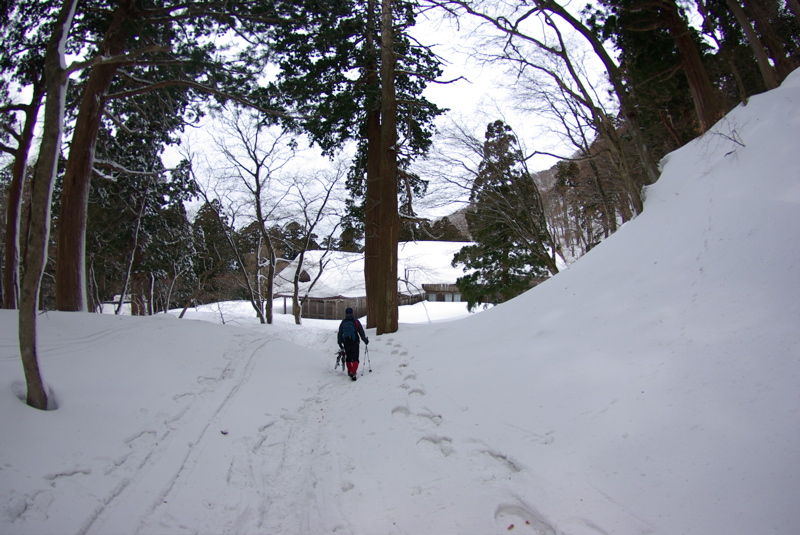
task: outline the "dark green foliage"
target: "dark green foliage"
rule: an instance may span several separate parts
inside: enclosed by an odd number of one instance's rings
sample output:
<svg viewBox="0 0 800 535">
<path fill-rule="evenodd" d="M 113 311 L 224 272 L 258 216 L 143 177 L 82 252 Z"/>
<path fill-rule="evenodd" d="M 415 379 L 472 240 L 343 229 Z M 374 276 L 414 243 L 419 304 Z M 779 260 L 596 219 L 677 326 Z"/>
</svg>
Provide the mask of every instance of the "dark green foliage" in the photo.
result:
<svg viewBox="0 0 800 535">
<path fill-rule="evenodd" d="M 515 137 L 510 128 L 500 120 L 488 126 L 484 148 L 484 157 L 474 184 L 470 199 L 474 207 L 466 216 L 469 230 L 475 245 L 465 247 L 453 258 L 453 265 L 462 264 L 467 275 L 458 279 L 457 283 L 471 310 L 479 303 L 499 303 L 518 295 L 555 269 L 555 264 L 548 254 L 547 247 L 552 246 L 536 184 L 524 165 Z"/>
<path fill-rule="evenodd" d="M 281 236 L 278 242 L 283 250 L 282 257 L 288 260 L 294 260 L 302 251 L 319 249 L 320 247 L 316 241 L 317 235 L 312 233 L 307 245 L 306 240 L 307 236 L 305 227 L 296 221 L 291 221 L 285 225 L 281 231 Z"/>
<path fill-rule="evenodd" d="M 363 228 L 356 228 L 349 226 L 344 226 L 337 244 L 337 249 L 342 251 L 351 252 L 359 252 L 363 250 L 363 238 L 364 240 Z"/>
<path fill-rule="evenodd" d="M 745 101 L 750 96 L 765 91 L 767 88 L 753 56 L 753 52 L 739 23 L 727 4 L 726 0 L 706 0 L 702 7 L 704 19 L 703 30 L 705 34 L 713 36 L 718 48 L 718 52 L 709 63 L 710 72 L 726 101 L 728 108 L 740 101 Z M 795 17 L 784 14 L 780 17 L 785 24 L 775 24 L 783 28 L 790 28 L 794 25 L 795 39 L 800 32 Z M 785 36 L 787 43 L 791 41 L 791 36 Z"/>
<path fill-rule="evenodd" d="M 41 83 L 41 76 L 44 66 L 44 57 L 46 44 L 52 32 L 52 26 L 60 6 L 56 3 L 26 0 L 11 3 L 1 2 L 5 9 L 0 26 L 0 71 L 3 75 L 0 79 L 0 87 L 5 87 L 8 82 L 13 81 L 21 86 Z"/>
<path fill-rule="evenodd" d="M 470 240 L 469 236 L 465 235 L 448 217 L 444 217 L 437 220 L 432 224 L 430 233 L 433 238 L 438 241 L 451 241 L 458 242 Z"/>
<path fill-rule="evenodd" d="M 613 43 L 627 85 L 630 89 L 637 109 L 637 117 L 656 159 L 696 137 L 701 131 L 693 105 L 692 96 L 676 45 L 675 36 L 670 34 L 667 19 L 670 6 L 674 3 L 681 17 L 689 21 L 691 9 L 698 7 L 703 18 L 702 35 L 700 29 L 690 26 L 691 38 L 713 86 L 720 116 L 750 96 L 766 89 L 751 47 L 725 0 L 711 0 L 694 5 L 687 2 L 643 2 L 636 0 L 601 0 L 596 7 L 587 8 L 584 13 L 588 26 L 603 40 Z M 759 1 L 744 4 L 749 14 L 768 8 L 772 14 L 769 26 L 784 44 L 779 59 L 772 58 L 779 73 L 782 65 L 797 63 L 798 29 L 797 19 L 777 3 Z"/>
<path fill-rule="evenodd" d="M 332 155 L 352 139 L 357 141 L 357 154 L 347 182 L 352 197 L 347 201 L 348 216 L 343 226 L 363 233 L 365 183 L 367 138 L 366 127 L 367 113 L 380 107 L 380 85 L 378 76 L 380 53 L 379 13 L 369 13 L 369 2 L 356 0 L 309 1 L 297 3 L 291 16 L 292 24 L 278 25 L 273 32 L 276 42 L 272 50 L 280 68 L 277 80 L 269 90 L 283 99 L 283 106 L 302 118 L 285 120 L 286 125 L 305 131 L 325 154 Z M 440 60 L 430 50 L 415 43 L 402 31 L 397 31 L 395 44 L 398 60 L 395 78 L 398 105 L 399 169 L 407 169 L 413 159 L 426 152 L 431 145 L 434 119 L 444 111 L 421 96 L 427 82 L 441 76 Z M 397 182 L 409 185 L 398 189 L 402 206 L 410 206 L 409 191 L 413 197 L 423 195 L 428 184 L 419 177 L 406 172 Z M 413 4 L 395 1 L 395 25 L 401 29 L 414 25 Z"/>
<path fill-rule="evenodd" d="M 501 303 L 516 297 L 530 288 L 535 281 L 545 276 L 546 271 L 534 264 L 535 260 L 524 247 L 515 247 L 503 239 L 493 241 L 485 241 L 480 245 L 473 245 L 462 248 L 454 257 L 453 264 L 462 264 L 470 273 L 458 279 L 457 284 L 463 298 L 467 300 L 468 307 L 471 311 L 478 305 L 484 303 Z"/>
<path fill-rule="evenodd" d="M 593 11 L 588 18 L 588 24 L 599 37 L 614 44 L 626 83 L 631 88 L 640 125 L 645 131 L 649 145 L 656 160 L 694 138 L 699 132 L 688 82 L 681 69 L 681 61 L 673 38 L 661 20 L 662 15 L 656 3 L 646 4 L 632 0 L 601 0 L 599 8 Z M 696 37 L 697 46 L 707 52 L 708 48 Z"/>
<path fill-rule="evenodd" d="M 326 154 L 332 154 L 350 139 L 363 139 L 366 112 L 379 107 L 381 87 L 370 78 L 370 72 L 377 72 L 379 64 L 379 28 L 370 22 L 367 1 L 330 0 L 324 1 L 308 0 L 291 4 L 295 9 L 289 16 L 291 23 L 276 26 L 271 33 L 275 40 L 272 51 L 280 70 L 277 81 L 273 85 L 275 93 L 281 95 L 287 107 L 302 118 L 287 121 L 289 125 L 302 128 Z M 440 60 L 428 49 L 415 44 L 401 31 L 396 47 L 399 58 L 396 79 L 398 101 L 402 101 L 399 120 L 405 151 L 409 156 L 422 153 L 431 145 L 432 120 L 443 111 L 420 96 L 429 81 L 441 75 Z M 414 24 L 411 4 L 396 2 L 406 19 L 398 22 L 406 27 Z"/>
<path fill-rule="evenodd" d="M 97 164 L 104 173 L 95 175 L 92 183 L 88 213 L 86 254 L 89 276 L 90 295 L 96 300 L 95 305 L 107 301 L 122 291 L 122 283 L 129 268 L 133 276 L 140 274 L 158 281 L 170 280 L 189 271 L 194 250 L 190 226 L 183 203 L 194 195 L 195 186 L 185 165 L 171 171 L 164 170 L 154 143 L 147 143 L 147 137 L 137 140 L 120 133 L 114 140 L 106 139 L 101 143 L 103 156 L 113 156 L 114 167 L 104 166 L 102 161 Z M 143 167 L 151 171 L 131 171 Z"/>
<path fill-rule="evenodd" d="M 218 200 L 214 200 L 201 206 L 192 224 L 193 239 L 196 252 L 193 261 L 192 279 L 197 283 L 193 296 L 194 303 L 198 304 L 220 300 L 231 299 L 236 287 L 232 276 L 237 270 L 236 255 L 228 240 L 227 236 L 232 236 L 234 232 Z"/>
</svg>

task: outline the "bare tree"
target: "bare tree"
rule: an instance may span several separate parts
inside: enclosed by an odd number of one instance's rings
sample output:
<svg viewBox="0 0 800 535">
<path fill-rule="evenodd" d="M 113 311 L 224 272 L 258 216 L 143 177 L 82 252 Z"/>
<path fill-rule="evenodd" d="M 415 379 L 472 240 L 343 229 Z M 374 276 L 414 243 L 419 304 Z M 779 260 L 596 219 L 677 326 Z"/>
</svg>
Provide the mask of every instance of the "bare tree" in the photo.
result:
<svg viewBox="0 0 800 535">
<path fill-rule="evenodd" d="M 261 267 L 266 269 L 263 284 L 260 275 L 246 284 L 266 309 L 265 315 L 266 323 L 272 323 L 273 288 L 279 245 L 269 231 L 270 227 L 286 219 L 285 201 L 292 186 L 282 173 L 296 155 L 296 144 L 286 131 L 268 127 L 256 112 L 239 108 L 228 108 L 219 118 L 223 134 L 213 137 L 222 157 L 222 174 L 232 181 L 245 196 L 260 237 L 260 251 L 256 251 L 256 263 L 260 272 Z"/>
<path fill-rule="evenodd" d="M 472 184 L 478 173 L 478 169 L 482 158 L 483 144 L 481 133 L 485 131 L 487 123 L 496 118 L 487 116 L 479 118 L 459 116 L 451 113 L 439 128 L 436 134 L 436 141 L 431 152 L 426 159 L 415 165 L 421 174 L 435 180 L 437 186 L 425 196 L 426 207 L 435 208 L 442 208 L 460 204 L 468 207 Z"/>
<path fill-rule="evenodd" d="M 293 221 L 300 221 L 300 244 L 293 281 L 293 293 L 292 304 L 296 324 L 301 324 L 302 308 L 308 294 L 325 268 L 327 256 L 339 223 L 331 224 L 330 219 L 340 219 L 334 216 L 339 215 L 331 204 L 337 187 L 346 173 L 345 165 L 341 161 L 332 172 L 321 171 L 304 180 L 298 177 L 292 189 L 300 215 L 293 217 Z M 311 247 L 320 229 L 327 222 L 327 239 L 321 240 L 328 245 L 318 260 L 318 271 L 316 279 L 308 287 L 305 296 L 300 297 L 300 278 L 302 273 L 306 253 Z"/>
<path fill-rule="evenodd" d="M 531 43 L 552 53 L 560 53 L 558 47 L 548 45 L 536 36 L 539 27 L 544 24 L 551 24 L 541 17 L 554 16 L 565 22 L 578 34 L 584 38 L 605 68 L 618 101 L 621 115 L 625 118 L 638 155 L 647 178 L 645 183 L 652 184 L 657 180 L 659 175 L 658 167 L 649 149 L 639 125 L 634 104 L 629 89 L 625 84 L 621 67 L 613 60 L 598 37 L 563 6 L 552 0 L 538 0 L 527 3 L 520 3 L 507 0 L 496 2 L 487 2 L 480 0 L 428 0 L 431 4 L 442 8 L 456 16 L 466 13 L 486 23 L 492 29 L 500 33 L 510 44 L 521 41 Z M 532 26 L 530 21 L 540 21 L 540 25 Z"/>
<path fill-rule="evenodd" d="M 623 141 L 618 122 L 614 120 L 613 111 L 607 109 L 595 88 L 602 85 L 591 77 L 584 66 L 590 62 L 582 52 L 581 44 L 570 42 L 549 14 L 543 14 L 542 19 L 555 41 L 549 45 L 537 39 L 530 40 L 536 46 L 532 51 L 524 46 L 528 41 L 518 44 L 507 42 L 502 53 L 493 57 L 511 65 L 518 82 L 515 95 L 519 109 L 550 117 L 557 126 L 555 133 L 578 153 L 571 155 L 556 155 L 562 160 L 578 159 L 586 161 L 592 171 L 593 183 L 603 209 L 603 224 L 607 234 L 616 230 L 616 210 L 620 210 L 624 220 L 629 219 L 630 209 L 624 204 L 629 204 L 635 214 L 641 213 L 643 207 L 641 179 L 637 177 Z M 625 194 L 626 199 L 619 200 L 625 205 L 619 206 L 606 191 L 604 183 L 610 176 L 601 177 L 597 161 L 601 157 L 613 164 L 614 172 L 610 177 Z"/>
</svg>

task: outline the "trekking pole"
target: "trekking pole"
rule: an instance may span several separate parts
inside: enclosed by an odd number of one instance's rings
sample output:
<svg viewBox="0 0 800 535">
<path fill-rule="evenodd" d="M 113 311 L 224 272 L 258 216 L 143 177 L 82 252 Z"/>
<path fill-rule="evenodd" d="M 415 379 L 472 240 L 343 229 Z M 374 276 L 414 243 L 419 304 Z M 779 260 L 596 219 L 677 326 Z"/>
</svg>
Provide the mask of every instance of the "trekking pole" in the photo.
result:
<svg viewBox="0 0 800 535">
<path fill-rule="evenodd" d="M 370 373 L 372 373 L 371 364 L 369 358 L 369 356 L 368 345 L 365 345 L 365 355 L 366 363 Z M 363 368 L 362 367 L 362 377 L 364 374 Z"/>
</svg>

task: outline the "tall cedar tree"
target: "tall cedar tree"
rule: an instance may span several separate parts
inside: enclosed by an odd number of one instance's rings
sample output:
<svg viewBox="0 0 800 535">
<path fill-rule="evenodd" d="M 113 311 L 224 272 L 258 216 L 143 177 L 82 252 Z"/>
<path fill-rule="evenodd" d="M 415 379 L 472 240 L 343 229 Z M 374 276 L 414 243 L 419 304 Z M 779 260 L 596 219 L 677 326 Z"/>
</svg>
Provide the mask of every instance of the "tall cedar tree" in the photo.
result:
<svg viewBox="0 0 800 535">
<path fill-rule="evenodd" d="M 635 90 L 637 103 L 644 113 L 643 127 L 650 128 L 662 121 L 667 121 L 679 130 L 686 124 L 692 125 L 692 129 L 680 133 L 682 139 L 689 140 L 711 127 L 721 116 L 718 93 L 712 83 L 705 65 L 707 48 L 699 38 L 698 32 L 690 27 L 682 10 L 674 0 L 601 0 L 600 7 L 590 18 L 590 23 L 603 39 L 612 41 L 620 54 L 620 64 L 624 65 L 627 81 Z M 686 104 L 680 104 L 681 99 L 692 103 L 694 114 L 687 117 Z M 682 76 L 676 77 L 676 72 L 681 72 Z"/>
<path fill-rule="evenodd" d="M 305 119 L 298 124 L 326 153 L 332 154 L 350 139 L 358 140 L 358 154 L 347 184 L 351 192 L 349 234 L 358 234 L 356 219 L 363 221 L 365 240 L 365 273 L 368 302 L 368 326 L 391 332 L 397 328 L 390 314 L 396 315 L 396 269 L 392 274 L 392 252 L 382 247 L 396 247 L 399 225 L 397 195 L 405 195 L 406 207 L 410 206 L 410 197 L 424 190 L 424 183 L 404 170 L 412 160 L 430 147 L 434 120 L 442 111 L 421 96 L 428 82 L 441 75 L 440 60 L 428 49 L 413 42 L 404 31 L 414 24 L 413 5 L 409 2 L 395 1 L 379 3 L 375 0 L 318 2 L 311 0 L 299 6 L 295 18 L 304 21 L 298 27 L 276 28 L 283 32 L 277 39 L 276 51 L 281 69 L 276 87 Z M 387 299 L 395 304 L 389 306 L 388 317 L 380 310 Z M 387 144 L 393 129 L 397 140 Z"/>
</svg>

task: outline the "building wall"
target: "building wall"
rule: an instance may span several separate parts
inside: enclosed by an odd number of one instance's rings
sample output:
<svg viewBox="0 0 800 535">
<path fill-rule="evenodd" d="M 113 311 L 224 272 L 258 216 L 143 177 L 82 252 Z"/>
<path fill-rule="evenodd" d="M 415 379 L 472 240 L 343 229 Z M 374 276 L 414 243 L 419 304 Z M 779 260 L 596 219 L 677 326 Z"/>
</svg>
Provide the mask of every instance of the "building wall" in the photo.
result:
<svg viewBox="0 0 800 535">
<path fill-rule="evenodd" d="M 346 308 L 353 308 L 355 317 L 364 317 L 367 313 L 367 301 L 366 297 L 349 298 L 341 297 L 333 297 L 331 298 L 311 298 L 307 299 L 303 307 L 302 318 L 314 319 L 339 320 L 344 318 Z M 417 295 L 400 295 L 398 299 L 399 306 L 411 305 L 425 300 L 425 294 L 419 294 Z M 288 314 L 292 313 L 291 297 L 282 295 L 278 295 L 276 299 L 284 298 L 284 313 Z"/>
<path fill-rule="evenodd" d="M 447 302 L 463 302 L 462 296 L 456 284 L 431 284 L 422 286 L 426 293 L 426 298 L 428 301 Z"/>
</svg>

